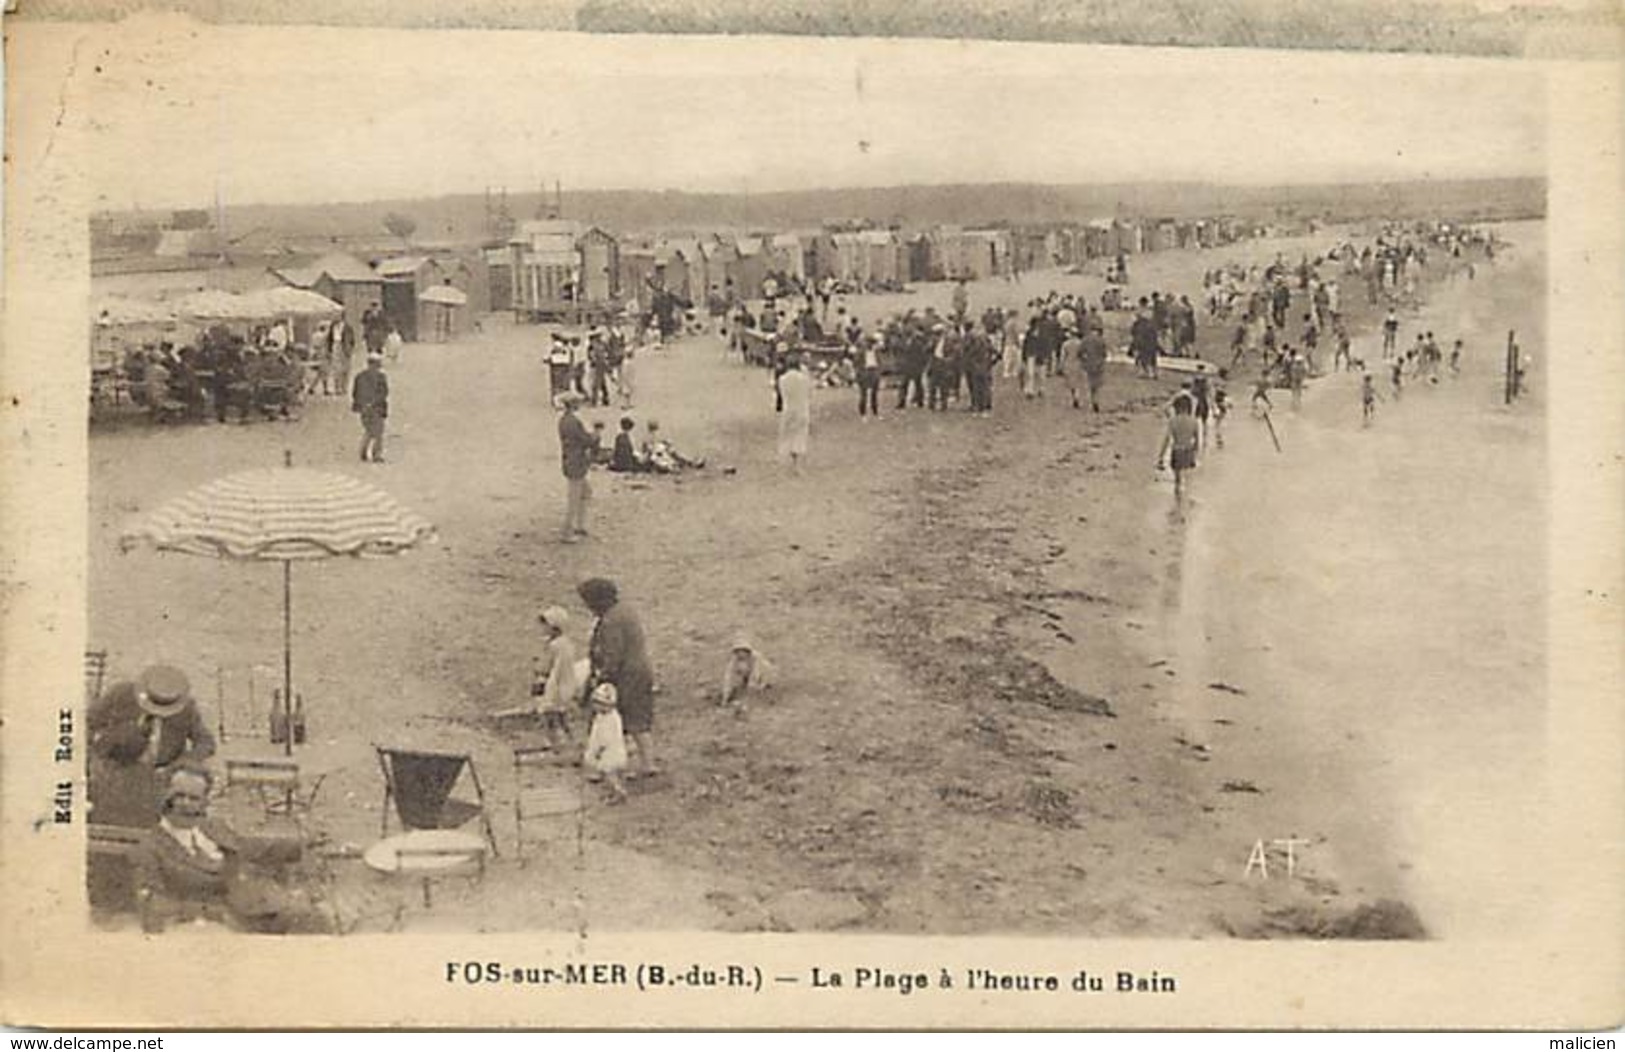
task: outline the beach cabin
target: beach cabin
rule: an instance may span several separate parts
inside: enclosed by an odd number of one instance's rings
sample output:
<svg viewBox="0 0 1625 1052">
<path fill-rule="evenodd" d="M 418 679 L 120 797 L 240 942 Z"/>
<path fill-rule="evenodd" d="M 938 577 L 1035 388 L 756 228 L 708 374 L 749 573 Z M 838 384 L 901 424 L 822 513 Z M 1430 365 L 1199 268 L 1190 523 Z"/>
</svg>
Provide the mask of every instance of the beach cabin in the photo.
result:
<svg viewBox="0 0 1625 1052">
<path fill-rule="evenodd" d="M 929 235 L 921 233 L 914 236 L 906 241 L 904 248 L 906 260 L 906 280 L 910 282 L 927 282 L 941 279 L 941 273 L 933 271 L 933 243 Z"/>
<path fill-rule="evenodd" d="M 815 280 L 809 271 L 807 256 L 800 237 L 793 233 L 782 233 L 773 236 L 769 244 L 769 251 L 772 269 L 790 279 L 805 285 Z"/>
<path fill-rule="evenodd" d="M 740 258 L 735 244 L 717 237 L 701 241 L 698 247 L 700 279 L 694 282 L 704 291 L 696 300 L 696 305 L 705 304 L 708 308 L 722 305 L 732 296 L 737 299 L 748 294 L 746 288 L 741 282 Z"/>
<path fill-rule="evenodd" d="M 595 225 L 584 230 L 578 238 L 577 249 L 580 257 L 581 297 L 587 304 L 605 306 L 619 299 L 619 287 L 618 240 L 612 235 Z"/>
<path fill-rule="evenodd" d="M 481 248 L 481 262 L 485 269 L 490 311 L 509 311 L 513 309 L 513 286 L 511 254 L 506 244 L 488 244 Z"/>
<path fill-rule="evenodd" d="M 439 265 L 426 255 L 390 257 L 373 264 L 382 281 L 382 305 L 385 316 L 407 342 L 420 340 L 419 333 L 432 331 L 434 320 L 430 312 L 434 305 L 420 303 L 418 297 L 421 292 L 444 283 Z"/>
<path fill-rule="evenodd" d="M 363 313 L 375 304 L 381 307 L 383 299 L 383 280 L 377 272 L 367 264 L 345 253 L 331 253 L 303 266 L 278 266 L 270 269 L 271 274 L 284 284 L 313 291 L 343 305 L 345 320 L 359 331 Z"/>
<path fill-rule="evenodd" d="M 864 249 L 867 276 L 864 287 L 894 287 L 903 283 L 905 268 L 902 245 L 895 232 L 888 229 L 864 230 L 858 234 Z"/>
<path fill-rule="evenodd" d="M 832 241 L 835 249 L 833 275 L 837 281 L 860 288 L 864 286 L 867 279 L 868 267 L 867 249 L 861 236 L 854 232 L 840 232 L 832 235 Z"/>
<path fill-rule="evenodd" d="M 736 282 L 738 286 L 752 296 L 760 295 L 765 281 L 773 269 L 771 256 L 764 238 L 752 236 L 737 238 L 734 243 L 738 258 Z"/>
</svg>

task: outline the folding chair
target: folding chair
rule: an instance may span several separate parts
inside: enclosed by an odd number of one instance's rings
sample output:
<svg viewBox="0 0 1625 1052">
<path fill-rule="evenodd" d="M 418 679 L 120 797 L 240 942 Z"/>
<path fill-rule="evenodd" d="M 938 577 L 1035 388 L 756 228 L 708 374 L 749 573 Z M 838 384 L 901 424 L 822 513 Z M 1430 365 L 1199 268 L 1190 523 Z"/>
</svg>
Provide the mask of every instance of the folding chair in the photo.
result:
<svg viewBox="0 0 1625 1052">
<path fill-rule="evenodd" d="M 382 811 L 381 835 L 387 836 L 391 811 L 395 813 L 404 830 L 457 829 L 478 816 L 493 856 L 499 854 L 482 787 L 472 757 L 468 754 L 394 748 L 374 745 L 385 783 L 385 793 Z M 470 776 L 476 799 L 472 801 L 451 797 L 451 793 L 466 767 Z"/>
<path fill-rule="evenodd" d="M 104 650 L 86 650 L 84 660 L 85 688 L 88 702 L 92 703 L 101 696 L 105 680 L 108 662 L 108 652 Z"/>
<path fill-rule="evenodd" d="M 228 793 L 242 788 L 252 792 L 269 815 L 311 810 L 327 773 L 318 776 L 307 793 L 301 795 L 301 771 L 297 761 L 283 758 L 267 759 L 251 759 L 229 758 L 224 761 L 226 777 L 225 788 Z"/>
<path fill-rule="evenodd" d="M 542 819 L 556 819 L 562 816 L 580 813 L 583 808 L 582 778 L 574 770 L 559 766 L 558 751 L 549 746 L 517 746 L 513 750 L 515 792 L 514 805 L 516 828 L 516 857 L 523 866 L 525 858 L 526 822 Z"/>
</svg>

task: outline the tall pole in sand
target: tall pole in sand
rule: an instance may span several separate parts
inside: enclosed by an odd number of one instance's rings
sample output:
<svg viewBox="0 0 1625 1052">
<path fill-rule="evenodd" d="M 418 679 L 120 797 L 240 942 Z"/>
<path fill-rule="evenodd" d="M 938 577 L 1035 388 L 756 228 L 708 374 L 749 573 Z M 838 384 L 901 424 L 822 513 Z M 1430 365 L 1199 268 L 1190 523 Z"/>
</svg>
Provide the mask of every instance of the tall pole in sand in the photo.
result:
<svg viewBox="0 0 1625 1052">
<path fill-rule="evenodd" d="M 1510 405 L 1517 395 L 1517 352 L 1515 340 L 1515 330 L 1509 330 L 1508 337 L 1505 369 L 1504 404 Z"/>
<path fill-rule="evenodd" d="M 283 717 L 285 757 L 293 754 L 293 717 L 291 620 L 291 559 L 286 558 L 282 560 L 283 566 L 283 594 L 284 604 L 283 625 L 284 659 Z M 292 468 L 292 450 L 284 450 L 285 467 Z"/>
</svg>

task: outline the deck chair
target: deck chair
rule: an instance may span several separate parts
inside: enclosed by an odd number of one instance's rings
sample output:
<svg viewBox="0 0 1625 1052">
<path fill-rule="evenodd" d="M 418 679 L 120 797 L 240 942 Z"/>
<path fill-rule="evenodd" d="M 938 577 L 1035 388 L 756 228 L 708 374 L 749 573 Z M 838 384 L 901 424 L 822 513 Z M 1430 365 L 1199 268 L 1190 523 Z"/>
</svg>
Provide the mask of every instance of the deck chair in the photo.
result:
<svg viewBox="0 0 1625 1052">
<path fill-rule="evenodd" d="M 512 750 L 515 788 L 514 811 L 516 830 L 516 857 L 522 866 L 525 862 L 526 826 L 541 823 L 543 829 L 557 830 L 563 819 L 579 813 L 583 807 L 582 778 L 572 767 L 561 767 L 557 750 L 549 746 L 517 746 Z"/>
<path fill-rule="evenodd" d="M 405 749 L 374 745 L 385 784 L 381 835 L 388 836 L 390 816 L 393 810 L 404 830 L 458 829 L 477 816 L 494 856 L 499 854 L 482 787 L 473 759 L 469 754 Z M 451 794 L 466 767 L 473 786 L 476 800 L 458 799 Z"/>
<path fill-rule="evenodd" d="M 104 650 L 86 650 L 85 655 L 85 662 L 84 666 L 86 697 L 88 703 L 93 703 L 100 697 L 104 684 L 108 663 L 108 652 Z"/>
</svg>

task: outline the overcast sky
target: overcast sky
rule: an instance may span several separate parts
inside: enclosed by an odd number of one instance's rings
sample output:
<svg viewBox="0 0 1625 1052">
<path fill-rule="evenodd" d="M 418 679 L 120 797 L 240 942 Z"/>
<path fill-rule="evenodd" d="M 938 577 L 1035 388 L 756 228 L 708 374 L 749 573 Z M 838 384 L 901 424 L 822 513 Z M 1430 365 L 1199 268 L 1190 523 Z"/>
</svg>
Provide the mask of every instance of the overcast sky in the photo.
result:
<svg viewBox="0 0 1625 1052">
<path fill-rule="evenodd" d="M 217 191 L 228 203 L 358 200 L 549 186 L 733 191 L 983 181 L 1072 182 L 1187 180 L 1258 183 L 1543 174 L 1546 92 L 1538 66 L 1506 60 L 910 41 L 610 37 L 516 33 L 204 28 L 171 18 L 145 19 L 97 58 L 92 123 L 99 208 L 209 205 Z"/>
</svg>

